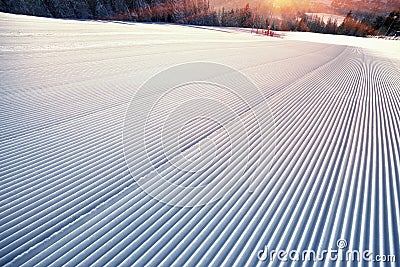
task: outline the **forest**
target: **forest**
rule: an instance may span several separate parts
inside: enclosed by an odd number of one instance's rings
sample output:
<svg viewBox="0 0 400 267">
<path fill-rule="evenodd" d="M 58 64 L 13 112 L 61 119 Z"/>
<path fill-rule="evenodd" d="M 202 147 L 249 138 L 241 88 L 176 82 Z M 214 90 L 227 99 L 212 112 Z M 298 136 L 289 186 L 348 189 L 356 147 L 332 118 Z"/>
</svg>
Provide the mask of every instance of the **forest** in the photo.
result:
<svg viewBox="0 0 400 267">
<path fill-rule="evenodd" d="M 112 20 L 122 20 L 144 22 L 162 22 L 211 26 L 266 28 L 270 26 L 272 30 L 291 31 L 306 31 L 331 34 L 340 34 L 357 36 L 380 35 L 393 36 L 399 34 L 400 26 L 400 7 L 387 14 L 355 11 L 349 10 L 344 20 L 339 22 L 331 18 L 326 18 L 316 15 L 307 15 L 307 9 L 306 0 L 296 1 L 297 5 L 283 8 L 277 8 L 272 5 L 266 5 L 261 9 L 246 4 L 243 8 L 229 9 L 213 7 L 209 0 L 0 0 L 0 11 L 5 12 L 59 18 L 93 19 Z"/>
</svg>

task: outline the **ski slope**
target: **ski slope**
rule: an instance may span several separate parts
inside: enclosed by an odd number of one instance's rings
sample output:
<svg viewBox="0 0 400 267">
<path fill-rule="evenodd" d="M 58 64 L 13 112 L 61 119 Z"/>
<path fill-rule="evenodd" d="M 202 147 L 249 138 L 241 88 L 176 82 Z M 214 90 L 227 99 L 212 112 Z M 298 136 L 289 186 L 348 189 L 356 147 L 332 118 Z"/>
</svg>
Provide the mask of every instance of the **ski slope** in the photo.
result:
<svg viewBox="0 0 400 267">
<path fill-rule="evenodd" d="M 207 266 L 303 265 L 303 262 L 260 261 L 257 255 L 266 245 L 271 249 L 336 249 L 338 240 L 347 240 L 348 248 L 371 251 L 375 254 L 396 255 L 396 262 L 307 262 L 308 266 L 399 266 L 400 255 L 400 43 L 396 41 L 301 33 L 286 33 L 285 38 L 272 38 L 251 34 L 248 30 L 161 24 L 58 20 L 0 13 L 0 244 L 0 266 L 7 266 L 105 266 Z M 233 172 L 214 171 L 198 177 L 183 174 L 164 162 L 162 146 L 152 143 L 151 155 L 161 155 L 159 168 L 171 181 L 182 184 L 200 184 L 227 179 L 232 182 L 223 198 L 207 205 L 184 207 L 168 205 L 155 199 L 137 184 L 137 177 L 150 174 L 153 168 L 145 164 L 146 156 L 136 155 L 133 169 L 128 167 L 124 152 L 126 145 L 123 141 L 124 122 L 131 99 L 145 82 L 167 68 L 180 64 L 200 61 L 222 64 L 240 72 L 256 85 L 265 101 L 250 101 L 251 110 L 262 110 L 267 107 L 273 116 L 274 128 L 266 134 L 274 141 L 273 161 L 263 153 L 258 164 L 251 171 L 257 186 L 249 193 L 248 173 L 240 177 Z M 188 145 L 188 154 L 195 153 L 197 143 L 207 136 L 214 144 L 202 148 L 213 148 L 216 156 L 204 168 L 224 169 L 229 153 L 228 137 L 216 130 L 215 125 L 202 122 L 189 124 L 182 137 Z M 252 167 L 253 161 L 239 150 L 228 157 L 236 167 L 246 160 Z M 255 135 L 249 138 L 251 151 L 263 150 L 263 141 Z M 243 110 L 231 95 L 215 95 L 227 101 L 233 110 Z M 164 109 L 160 109 L 155 118 L 162 122 Z M 184 91 L 176 95 L 176 101 L 187 96 Z M 227 130 L 235 132 L 236 123 L 226 126 Z"/>
</svg>

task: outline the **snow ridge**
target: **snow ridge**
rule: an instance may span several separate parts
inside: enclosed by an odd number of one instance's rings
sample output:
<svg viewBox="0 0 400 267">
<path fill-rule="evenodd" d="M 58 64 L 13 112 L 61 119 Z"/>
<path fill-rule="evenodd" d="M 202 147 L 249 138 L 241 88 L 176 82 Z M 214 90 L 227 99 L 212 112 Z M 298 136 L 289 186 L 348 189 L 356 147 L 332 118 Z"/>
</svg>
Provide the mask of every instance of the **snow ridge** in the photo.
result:
<svg viewBox="0 0 400 267">
<path fill-rule="evenodd" d="M 9 266 L 113 265 L 154 266 L 225 266 L 284 265 L 288 263 L 258 261 L 257 252 L 267 246 L 272 249 L 322 249 L 335 248 L 338 239 L 345 239 L 351 249 L 371 249 L 375 254 L 396 254 L 400 249 L 400 76 L 399 61 L 364 48 L 290 39 L 267 39 L 239 31 L 232 33 L 176 25 L 120 24 L 89 22 L 70 22 L 1 14 L 0 33 L 26 32 L 39 36 L 34 38 L 25 34 L 1 37 L 0 46 L 17 47 L 23 43 L 33 50 L 4 50 L 1 55 L 0 90 L 1 151 L 0 164 L 0 265 Z M 257 169 L 255 191 L 249 194 L 248 183 L 237 183 L 232 191 L 219 201 L 202 207 L 182 208 L 165 205 L 150 197 L 137 185 L 125 162 L 122 141 L 123 122 L 130 98 L 148 78 L 170 66 L 192 61 L 211 61 L 229 66 L 240 71 L 252 80 L 263 93 L 274 117 L 275 154 L 271 169 Z M 199 182 L 177 174 L 167 165 L 161 167 L 171 180 L 187 184 Z M 218 152 L 221 157 L 229 152 L 223 135 L 217 131 L 211 134 L 213 140 L 219 140 Z M 192 145 L 201 135 L 187 135 L 184 140 Z M 396 266 L 396 262 L 384 263 L 370 262 L 367 266 Z M 334 265 L 366 266 L 366 262 L 338 263 Z M 152 169 L 144 165 L 136 175 L 144 175 Z M 61 51 L 54 43 L 62 43 L 72 46 Z M 43 52 L 34 48 L 45 43 L 50 49 Z M 203 124 L 201 129 L 206 133 L 212 130 L 211 125 Z M 56 37 L 44 34 L 58 27 Z M 177 43 L 173 46 L 165 46 L 164 42 L 173 39 Z M 152 153 L 159 156 L 163 149 L 155 147 Z M 210 171 L 209 180 L 215 179 L 219 173 Z M 222 168 L 223 160 L 211 168 Z M 102 42 L 102 46 L 92 47 L 93 42 Z M 189 125 L 188 134 L 198 125 Z M 254 148 L 262 143 L 255 139 Z M 130 44 L 121 46 L 122 40 Z"/>
</svg>

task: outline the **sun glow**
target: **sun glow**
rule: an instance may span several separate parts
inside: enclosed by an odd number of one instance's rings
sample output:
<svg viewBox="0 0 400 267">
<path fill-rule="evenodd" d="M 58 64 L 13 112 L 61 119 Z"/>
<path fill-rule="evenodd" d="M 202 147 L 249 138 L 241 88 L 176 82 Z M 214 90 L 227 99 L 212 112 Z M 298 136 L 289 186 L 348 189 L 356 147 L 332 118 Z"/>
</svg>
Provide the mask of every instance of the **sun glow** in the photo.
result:
<svg viewBox="0 0 400 267">
<path fill-rule="evenodd" d="M 293 1 L 291 0 L 274 0 L 272 1 L 274 5 L 274 6 L 283 7 L 287 7 L 292 5 L 293 3 Z"/>
<path fill-rule="evenodd" d="M 263 2 L 267 5 L 265 6 L 271 6 L 278 9 L 284 9 L 291 8 L 302 9 L 306 8 L 309 3 L 309 0 L 267 0 Z"/>
</svg>

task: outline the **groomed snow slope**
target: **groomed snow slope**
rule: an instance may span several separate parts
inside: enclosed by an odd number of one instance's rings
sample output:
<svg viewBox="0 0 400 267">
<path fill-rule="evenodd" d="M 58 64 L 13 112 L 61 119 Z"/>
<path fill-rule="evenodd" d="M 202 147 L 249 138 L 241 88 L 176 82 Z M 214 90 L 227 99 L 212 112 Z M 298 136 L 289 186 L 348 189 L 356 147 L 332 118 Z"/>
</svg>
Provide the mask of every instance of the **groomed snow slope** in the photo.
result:
<svg viewBox="0 0 400 267">
<path fill-rule="evenodd" d="M 6 14 L 0 14 L 0 175 L 0 265 L 17 266 L 81 265 L 192 266 L 251 266 L 270 263 L 258 261 L 257 253 L 266 245 L 271 249 L 336 249 L 339 238 L 346 240 L 349 248 L 362 250 L 369 249 L 375 254 L 396 254 L 397 263 L 380 263 L 384 266 L 398 266 L 400 258 L 400 78 L 399 42 L 340 37 L 341 44 L 331 42 L 335 37 L 301 33 L 289 33 L 282 39 L 251 35 L 247 30 L 117 22 L 90 22 L 39 18 Z M 192 61 L 211 61 L 229 66 L 242 72 L 256 84 L 267 99 L 275 121 L 275 156 L 269 173 L 258 172 L 259 184 L 253 193 L 248 192 L 247 184 L 240 186 L 219 201 L 202 207 L 182 208 L 163 204 L 152 198 L 139 187 L 131 175 L 125 162 L 122 143 L 123 122 L 129 101 L 140 85 L 152 76 L 170 66 Z M 315 266 L 348 264 L 342 261 L 332 262 L 314 262 Z M 347 265 L 380 266 L 377 262 L 354 262 Z M 358 44 L 362 39 L 363 45 L 347 47 L 344 43 Z"/>
</svg>

